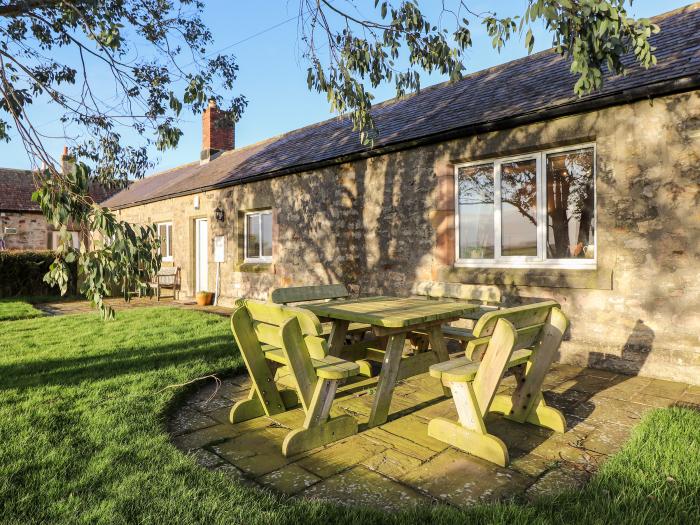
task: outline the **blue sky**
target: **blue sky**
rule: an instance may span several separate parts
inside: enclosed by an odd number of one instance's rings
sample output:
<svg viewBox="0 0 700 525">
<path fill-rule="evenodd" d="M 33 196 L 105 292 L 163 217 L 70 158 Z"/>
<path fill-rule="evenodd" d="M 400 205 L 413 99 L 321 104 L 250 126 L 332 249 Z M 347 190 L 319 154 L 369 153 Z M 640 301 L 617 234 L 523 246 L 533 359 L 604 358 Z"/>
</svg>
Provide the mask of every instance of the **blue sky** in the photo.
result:
<svg viewBox="0 0 700 525">
<path fill-rule="evenodd" d="M 236 130 L 236 146 L 242 146 L 331 117 L 325 96 L 308 91 L 306 81 L 306 65 L 302 56 L 297 31 L 298 0 L 207 0 L 204 17 L 216 39 L 212 51 L 224 48 L 235 55 L 240 68 L 236 93 L 243 93 L 250 102 Z M 469 72 L 475 71 L 527 55 L 521 40 L 515 38 L 499 53 L 492 48 L 489 39 L 480 25 L 474 24 L 472 28 L 474 45 L 465 61 Z M 153 153 L 159 162 L 154 172 L 198 159 L 201 143 L 201 121 L 199 116 L 186 112 L 181 125 L 184 135 L 178 148 L 164 153 Z M 19 140 L 0 144 L 0 167 L 29 168 L 30 163 Z M 688 4 L 690 0 L 674 1 L 636 0 L 630 12 L 636 17 L 648 17 Z M 60 136 L 63 130 L 57 120 L 60 114 L 46 103 L 33 109 L 33 119 L 47 135 Z M 519 15 L 526 7 L 526 0 L 507 0 L 498 2 L 498 13 L 502 15 Z M 535 52 L 550 47 L 550 38 L 541 27 L 535 30 L 536 41 Z M 424 11 L 437 17 L 441 3 L 437 0 L 424 0 L 419 3 Z M 377 102 L 394 96 L 393 87 L 387 84 L 374 91 Z M 493 9 L 494 2 L 471 0 L 467 4 L 476 12 Z M 373 0 L 357 0 L 358 10 L 363 14 L 371 14 Z M 47 141 L 52 151 L 59 155 L 64 141 L 58 138 Z M 423 76 L 423 87 L 445 80 L 438 75 Z M 138 139 L 127 131 L 124 135 L 125 141 Z"/>
</svg>

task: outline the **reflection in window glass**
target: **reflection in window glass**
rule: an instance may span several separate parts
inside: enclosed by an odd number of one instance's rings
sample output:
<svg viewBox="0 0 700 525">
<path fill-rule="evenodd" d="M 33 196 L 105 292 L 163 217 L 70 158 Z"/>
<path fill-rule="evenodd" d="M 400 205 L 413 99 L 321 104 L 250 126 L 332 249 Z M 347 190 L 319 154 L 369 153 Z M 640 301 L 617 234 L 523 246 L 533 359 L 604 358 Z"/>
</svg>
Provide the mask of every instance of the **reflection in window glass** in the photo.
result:
<svg viewBox="0 0 700 525">
<path fill-rule="evenodd" d="M 501 164 L 501 255 L 506 256 L 537 256 L 537 188 L 536 183 L 537 167 L 535 158 L 526 160 Z"/>
<path fill-rule="evenodd" d="M 593 167 L 594 156 L 592 147 L 547 156 L 546 170 L 547 214 L 547 257 L 556 259 L 565 258 L 595 258 L 594 188 Z"/>
<path fill-rule="evenodd" d="M 272 257 L 272 213 L 265 213 L 260 215 L 261 219 L 261 229 L 262 251 L 262 257 Z"/>
<path fill-rule="evenodd" d="M 247 249 L 246 258 L 253 258 L 260 257 L 260 214 L 251 214 L 246 216 L 247 226 Z"/>
<path fill-rule="evenodd" d="M 494 215 L 493 211 L 494 199 L 493 164 L 483 164 L 460 168 L 458 173 L 459 209 L 459 257 L 471 259 L 490 259 L 494 257 Z"/>
</svg>

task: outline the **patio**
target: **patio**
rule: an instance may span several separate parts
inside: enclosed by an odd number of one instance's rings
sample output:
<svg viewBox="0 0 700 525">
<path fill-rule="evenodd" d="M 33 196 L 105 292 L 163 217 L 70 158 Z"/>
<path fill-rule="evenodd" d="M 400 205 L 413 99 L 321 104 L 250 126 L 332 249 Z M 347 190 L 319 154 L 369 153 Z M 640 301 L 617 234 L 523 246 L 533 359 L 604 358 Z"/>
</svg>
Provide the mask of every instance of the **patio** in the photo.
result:
<svg viewBox="0 0 700 525">
<path fill-rule="evenodd" d="M 505 500 L 533 500 L 583 486 L 607 458 L 622 447 L 643 415 L 655 408 L 674 406 L 700 407 L 700 387 L 641 377 L 632 377 L 599 370 L 553 364 L 542 386 L 547 404 L 564 412 L 568 429 L 562 434 L 529 424 L 518 424 L 491 413 L 487 417 L 488 431 L 502 440 L 510 451 L 510 464 L 504 468 L 475 457 L 428 435 L 428 421 L 439 416 L 453 421 L 458 418 L 453 400 L 445 397 L 440 382 L 426 373 L 401 380 L 395 388 L 387 422 L 369 429 L 368 423 L 379 378 L 368 378 L 340 387 L 329 416 L 352 415 L 360 425 L 358 434 L 331 444 L 287 457 L 282 452 L 283 440 L 290 430 L 301 427 L 305 417 L 301 407 L 268 417 L 261 417 L 231 425 L 229 418 L 233 403 L 247 398 L 252 383 L 246 373 L 219 382 L 209 381 L 189 390 L 169 412 L 167 426 L 173 443 L 204 467 L 222 473 L 243 485 L 266 487 L 282 495 L 394 510 L 421 504 L 443 503 L 464 509 L 475 503 Z M 168 306 L 230 316 L 232 309 L 221 307 L 197 307 L 193 302 L 136 298 L 129 303 L 113 300 L 119 309 L 128 310 L 152 306 Z M 36 305 L 49 315 L 78 314 L 91 311 L 86 300 Z M 511 375 L 500 384 L 497 393 L 512 394 L 516 383 Z"/>
<path fill-rule="evenodd" d="M 246 374 L 223 381 L 219 387 L 212 382 L 194 392 L 169 416 L 168 427 L 175 445 L 193 456 L 204 467 L 226 473 L 237 481 L 267 487 L 284 494 L 307 498 L 320 498 L 347 504 L 361 504 L 392 510 L 420 503 L 441 502 L 463 508 L 476 502 L 557 494 L 569 488 L 582 486 L 608 456 L 618 451 L 642 416 L 654 408 L 676 405 L 700 406 L 700 388 L 683 384 L 554 364 L 544 384 L 547 403 L 564 411 L 568 429 L 563 435 L 531 425 L 516 424 L 497 416 L 488 421 L 490 431 L 504 441 L 511 453 L 511 463 L 506 469 L 471 456 L 428 436 L 428 420 L 438 416 L 457 419 L 454 402 L 443 397 L 440 382 L 424 374 L 403 381 L 396 387 L 388 422 L 375 428 L 365 428 L 372 405 L 373 379 L 341 389 L 331 411 L 332 416 L 346 414 L 356 417 L 361 425 L 359 434 L 325 447 L 285 458 L 281 452 L 282 441 L 289 429 L 298 428 L 304 416 L 301 409 L 231 425 L 228 418 L 232 403 L 247 396 L 251 384 Z M 508 377 L 498 391 L 511 392 L 514 386 L 513 377 Z"/>
</svg>

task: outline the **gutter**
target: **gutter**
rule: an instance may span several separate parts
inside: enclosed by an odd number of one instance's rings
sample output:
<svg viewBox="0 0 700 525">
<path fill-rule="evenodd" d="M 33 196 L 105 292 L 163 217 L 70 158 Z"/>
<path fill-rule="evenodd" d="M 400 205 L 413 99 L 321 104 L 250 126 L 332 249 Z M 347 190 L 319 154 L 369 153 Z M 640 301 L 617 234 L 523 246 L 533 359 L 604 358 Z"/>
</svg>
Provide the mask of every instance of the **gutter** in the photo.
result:
<svg viewBox="0 0 700 525">
<path fill-rule="evenodd" d="M 700 72 L 691 75 L 590 98 L 549 108 L 502 119 L 452 129 L 410 140 L 388 144 L 369 150 L 361 151 L 347 155 L 289 167 L 256 175 L 165 195 L 111 208 L 119 210 L 174 198 L 271 179 L 301 172 L 308 171 L 369 158 L 418 147 L 494 131 L 499 131 L 525 125 L 638 101 L 700 89 Z"/>
</svg>

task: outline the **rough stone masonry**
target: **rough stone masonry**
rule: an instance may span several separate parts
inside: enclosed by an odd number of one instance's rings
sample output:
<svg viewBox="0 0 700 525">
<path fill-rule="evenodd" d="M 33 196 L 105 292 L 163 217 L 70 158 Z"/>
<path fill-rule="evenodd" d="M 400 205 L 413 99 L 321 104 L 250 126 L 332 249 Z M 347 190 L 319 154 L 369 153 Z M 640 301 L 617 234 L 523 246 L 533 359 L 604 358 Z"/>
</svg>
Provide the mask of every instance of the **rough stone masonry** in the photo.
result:
<svg viewBox="0 0 700 525">
<path fill-rule="evenodd" d="M 198 210 L 192 205 L 195 194 L 119 209 L 120 218 L 139 223 L 172 221 L 174 264 L 182 268 L 183 295 L 194 295 L 194 219 L 209 217 L 209 283 L 214 284 L 213 237 L 221 234 L 226 240 L 226 260 L 221 266 L 221 304 L 230 304 L 239 296 L 265 297 L 270 287 L 337 282 L 345 283 L 355 294 L 408 294 L 413 281 L 426 279 L 499 285 L 509 305 L 527 298 L 553 298 L 560 302 L 572 324 L 561 352 L 561 362 L 696 384 L 700 383 L 700 280 L 697 275 L 700 250 L 700 92 L 691 91 L 420 147 L 292 175 L 200 193 Z M 598 260 L 595 270 L 457 268 L 454 264 L 454 164 L 461 162 L 498 157 L 595 141 L 597 158 L 596 193 Z M 261 208 L 273 209 L 273 261 L 269 264 L 245 264 L 243 260 L 243 213 Z M 224 209 L 224 222 L 216 221 L 214 209 Z"/>
</svg>

